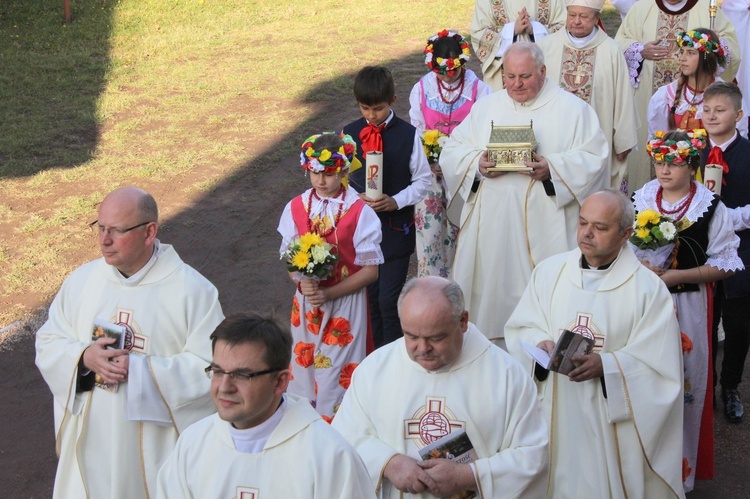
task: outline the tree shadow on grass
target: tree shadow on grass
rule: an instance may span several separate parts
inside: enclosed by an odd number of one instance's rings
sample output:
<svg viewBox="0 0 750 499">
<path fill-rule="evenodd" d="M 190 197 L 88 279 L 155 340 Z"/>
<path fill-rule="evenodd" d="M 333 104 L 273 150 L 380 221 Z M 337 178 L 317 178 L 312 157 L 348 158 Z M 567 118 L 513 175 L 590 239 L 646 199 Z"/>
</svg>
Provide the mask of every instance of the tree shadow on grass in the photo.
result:
<svg viewBox="0 0 750 499">
<path fill-rule="evenodd" d="M 105 76 L 109 63 L 109 41 L 114 5 L 103 0 L 76 0 L 71 2 L 73 23 L 64 24 L 63 2 L 59 0 L 4 0 L 0 7 L 0 117 L 0 178 L 27 176 L 52 167 L 75 167 L 89 160 L 96 148 L 98 140 L 97 102 L 105 85 Z"/>
<path fill-rule="evenodd" d="M 327 81 L 311 89 L 302 100 L 306 104 L 318 105 L 317 113 L 302 121 L 291 123 L 287 133 L 242 167 L 238 173 L 227 179 L 196 203 L 162 225 L 161 239 L 174 245 L 183 258 L 213 282 L 219 290 L 225 313 L 247 310 L 275 310 L 285 318 L 290 306 L 293 287 L 286 274 L 285 265 L 279 259 L 280 236 L 276 230 L 280 216 L 287 202 L 311 186 L 299 164 L 299 147 L 308 136 L 325 131 L 340 131 L 345 125 L 361 116 L 351 88 L 357 70 Z M 396 115 L 408 121 L 408 96 L 412 87 L 423 73 L 420 51 L 387 63 L 397 83 Z"/>
</svg>

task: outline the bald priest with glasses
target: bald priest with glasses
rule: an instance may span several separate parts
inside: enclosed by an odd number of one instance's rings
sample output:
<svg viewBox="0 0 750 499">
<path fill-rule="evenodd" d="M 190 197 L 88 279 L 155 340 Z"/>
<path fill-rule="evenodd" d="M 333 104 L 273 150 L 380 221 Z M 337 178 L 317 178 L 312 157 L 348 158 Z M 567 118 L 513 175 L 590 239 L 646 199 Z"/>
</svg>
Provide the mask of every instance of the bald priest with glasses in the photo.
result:
<svg viewBox="0 0 750 499">
<path fill-rule="evenodd" d="M 204 370 L 211 380 L 211 393 L 217 412 L 192 425 L 180 437 L 174 450 L 159 473 L 157 499 L 194 498 L 340 498 L 375 499 L 375 489 L 359 456 L 343 437 L 326 423 L 306 399 L 285 393 L 291 374 L 292 337 L 288 327 L 273 318 L 253 313 L 238 313 L 227 317 L 212 334 L 213 360 Z"/>
<path fill-rule="evenodd" d="M 211 358 L 210 334 L 223 319 L 216 288 L 195 270 L 182 261 L 173 247 L 158 241 L 158 207 L 152 195 L 133 187 L 124 187 L 111 192 L 100 205 L 98 220 L 91 224 L 97 236 L 103 257 L 79 267 L 65 281 L 50 307 L 49 318 L 36 334 L 36 363 L 53 394 L 55 418 L 56 448 L 59 459 L 53 497 L 66 498 L 102 497 L 117 498 L 142 498 L 155 496 L 157 473 L 183 429 L 214 411 L 209 392 L 210 382 L 202 371 Z"/>
</svg>

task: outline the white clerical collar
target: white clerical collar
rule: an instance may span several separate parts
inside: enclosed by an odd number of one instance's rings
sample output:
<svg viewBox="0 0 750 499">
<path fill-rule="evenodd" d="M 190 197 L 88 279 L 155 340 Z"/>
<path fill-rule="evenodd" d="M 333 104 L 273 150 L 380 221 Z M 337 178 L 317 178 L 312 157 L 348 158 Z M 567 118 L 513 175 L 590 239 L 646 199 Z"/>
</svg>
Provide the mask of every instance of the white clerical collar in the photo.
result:
<svg viewBox="0 0 750 499">
<path fill-rule="evenodd" d="M 581 267 L 581 277 L 582 281 L 581 283 L 583 290 L 590 291 L 597 291 L 602 283 L 619 259 L 622 252 L 622 248 L 616 258 L 609 264 L 602 267 L 604 268 L 596 268 L 589 266 L 589 268 L 582 268 L 583 258 L 583 254 L 578 262 Z"/>
<path fill-rule="evenodd" d="M 727 147 L 736 140 L 738 133 L 736 129 L 735 129 L 734 133 L 730 140 L 727 141 L 721 144 L 717 144 L 712 140 L 709 138 L 710 145 L 713 147 L 719 146 L 722 151 L 722 152 L 726 151 Z"/>
<path fill-rule="evenodd" d="M 254 427 L 246 429 L 236 429 L 231 423 L 225 422 L 229 427 L 229 431 L 234 443 L 236 450 L 243 453 L 260 453 L 264 448 L 268 440 L 281 421 L 287 409 L 286 395 L 282 395 L 282 400 L 279 406 L 272 416 L 265 421 Z"/>
<path fill-rule="evenodd" d="M 676 5 L 671 4 L 666 1 L 663 2 L 664 7 L 669 10 L 673 12 L 676 12 L 680 10 L 687 4 L 688 0 L 683 0 L 683 1 Z"/>
<path fill-rule="evenodd" d="M 115 269 L 115 274 L 122 284 L 130 286 L 138 284 L 155 264 L 158 258 L 160 243 L 158 239 L 155 239 L 153 247 L 153 251 L 150 259 L 142 268 L 132 275 L 128 277 L 126 277 L 119 272 L 119 270 Z"/>
<path fill-rule="evenodd" d="M 596 25 L 590 34 L 583 38 L 579 38 L 574 36 L 569 32 L 567 32 L 568 37 L 572 44 L 577 48 L 581 48 L 588 44 L 592 40 L 596 37 L 597 33 L 597 28 Z"/>
</svg>

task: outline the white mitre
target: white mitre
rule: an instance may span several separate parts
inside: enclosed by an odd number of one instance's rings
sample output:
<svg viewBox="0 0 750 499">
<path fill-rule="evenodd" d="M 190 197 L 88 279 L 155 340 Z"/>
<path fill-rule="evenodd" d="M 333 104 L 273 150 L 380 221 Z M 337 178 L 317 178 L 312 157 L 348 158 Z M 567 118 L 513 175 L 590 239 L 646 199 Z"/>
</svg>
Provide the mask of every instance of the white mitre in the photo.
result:
<svg viewBox="0 0 750 499">
<path fill-rule="evenodd" d="M 605 0 L 565 0 L 565 4 L 566 8 L 573 6 L 587 7 L 600 12 L 603 8 Z"/>
</svg>

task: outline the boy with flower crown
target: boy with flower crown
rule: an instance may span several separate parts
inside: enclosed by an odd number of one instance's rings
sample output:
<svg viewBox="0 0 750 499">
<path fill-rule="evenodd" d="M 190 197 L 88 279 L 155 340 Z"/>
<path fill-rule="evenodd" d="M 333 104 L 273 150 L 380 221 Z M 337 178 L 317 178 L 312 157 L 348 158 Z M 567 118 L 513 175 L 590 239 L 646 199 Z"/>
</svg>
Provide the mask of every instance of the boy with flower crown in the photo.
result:
<svg viewBox="0 0 750 499">
<path fill-rule="evenodd" d="M 750 264 L 750 196 L 750 142 L 738 133 L 738 124 L 745 122 L 742 109 L 742 93 L 735 84 L 724 82 L 715 82 L 704 92 L 703 121 L 709 135 L 710 148 L 703 150 L 702 164 L 716 164 L 722 166 L 724 170 L 721 192 L 722 200 L 729 209 L 740 243 L 738 253 L 746 267 Z M 714 293 L 713 340 L 714 375 L 716 373 L 715 362 L 718 343 L 718 323 L 722 320 L 725 333 L 724 354 L 720 377 L 725 416 L 729 422 L 741 422 L 745 413 L 737 388 L 741 381 L 750 338 L 750 309 L 746 306 L 750 295 L 750 271 L 745 270 L 716 283 Z"/>
<path fill-rule="evenodd" d="M 325 420 L 331 421 L 348 387 L 351 374 L 372 347 L 365 287 L 377 279 L 379 265 L 382 261 L 380 222 L 372 209 L 363 202 L 348 184 L 347 177 L 356 153 L 356 146 L 350 135 L 327 133 L 309 137 L 302 145 L 300 157 L 302 166 L 310 177 L 312 188 L 288 203 L 280 219 L 278 231 L 282 236 L 281 255 L 288 258 L 290 245 L 304 246 L 319 245 L 324 240 L 331 248 L 329 252 L 338 257 L 329 276 L 308 277 L 297 272 L 289 274 L 298 287 L 292 304 L 291 323 L 293 346 L 292 378 L 288 389 L 290 393 L 308 398 Z M 292 260 L 291 264 L 300 268 L 308 262 Z M 314 247 L 311 251 L 315 259 Z"/>
<path fill-rule="evenodd" d="M 371 151 L 383 152 L 383 195 L 377 199 L 368 198 L 365 194 L 366 182 L 364 168 L 353 172 L 350 181 L 362 200 L 376 212 L 382 226 L 382 247 L 384 262 L 380 266 L 377 280 L 368 286 L 368 296 L 374 343 L 376 348 L 402 337 L 402 332 L 397 310 L 397 300 L 407 276 L 410 257 L 415 248 L 414 205 L 425 198 L 430 185 L 431 173 L 416 127 L 397 117 L 391 108 L 396 99 L 394 80 L 389 70 L 381 66 L 368 66 L 359 71 L 354 82 L 354 94 L 363 117 L 344 127 L 343 132 L 353 137 L 357 143 L 359 160 L 365 165 L 365 155 Z"/>
</svg>

